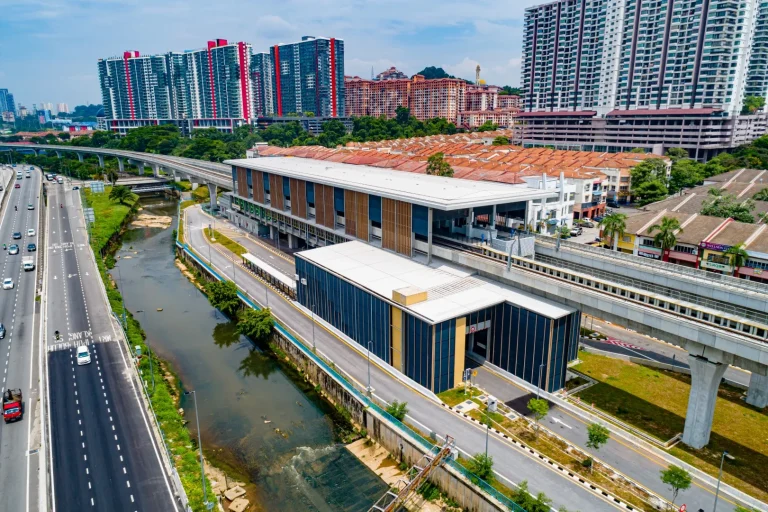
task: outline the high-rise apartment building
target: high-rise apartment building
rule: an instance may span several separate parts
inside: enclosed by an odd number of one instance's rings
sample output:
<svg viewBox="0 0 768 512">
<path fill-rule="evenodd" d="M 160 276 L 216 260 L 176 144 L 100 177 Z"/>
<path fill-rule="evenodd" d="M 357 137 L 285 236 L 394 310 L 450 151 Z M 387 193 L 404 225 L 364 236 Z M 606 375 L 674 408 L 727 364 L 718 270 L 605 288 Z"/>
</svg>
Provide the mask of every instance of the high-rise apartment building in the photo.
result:
<svg viewBox="0 0 768 512">
<path fill-rule="evenodd" d="M 440 79 L 426 80 L 422 75 L 415 75 L 411 85 L 411 101 L 410 106 L 412 115 L 419 119 L 444 118 L 452 122 L 457 122 L 459 112 L 465 108 L 467 83 L 460 79 Z"/>
<path fill-rule="evenodd" d="M 408 79 L 409 77 L 404 73 L 394 67 L 390 67 L 390 68 L 378 74 L 374 79 L 375 81 L 385 80 Z"/>
<path fill-rule="evenodd" d="M 138 51 L 125 51 L 122 57 L 113 57 L 99 60 L 98 64 L 103 106 L 107 119 L 129 119 L 133 120 L 158 119 L 170 119 L 172 112 L 166 70 L 166 60 L 164 55 L 141 56 Z"/>
<path fill-rule="evenodd" d="M 499 107 L 498 100 L 498 93 L 500 89 L 498 86 L 488 85 L 468 85 L 466 91 L 466 104 L 463 110 L 472 111 L 480 111 L 493 110 Z"/>
<path fill-rule="evenodd" d="M 760 0 L 559 0 L 526 9 L 523 61 L 523 82 L 526 129 L 521 136 L 523 143 L 534 145 L 557 142 L 568 147 L 611 151 L 639 147 L 662 151 L 667 147 L 680 146 L 689 149 L 693 156 L 703 159 L 737 143 L 737 134 L 755 134 L 766 121 L 752 119 L 741 122 L 738 118 L 746 94 L 768 94 L 766 71 L 768 63 L 768 6 Z M 739 125 L 747 122 L 751 125 L 746 130 Z"/>
<path fill-rule="evenodd" d="M 186 53 L 178 52 L 169 52 L 164 55 L 165 59 L 165 65 L 166 81 L 168 85 L 170 105 L 171 118 L 176 119 L 189 119 L 193 118 L 191 90 L 189 86 L 190 76 L 189 67 L 189 60 Z"/>
<path fill-rule="evenodd" d="M 271 55 L 268 53 L 254 53 L 251 59 L 251 80 L 254 111 L 254 116 L 272 116 L 275 112 L 274 102 L 275 98 L 273 84 L 273 67 Z"/>
<path fill-rule="evenodd" d="M 58 103 L 57 106 L 57 113 L 60 114 L 64 114 L 69 113 L 69 108 L 67 104 L 65 103 Z"/>
<path fill-rule="evenodd" d="M 16 113 L 16 108 L 13 94 L 8 91 L 8 89 L 0 89 L 0 113 L 11 112 Z"/>
<path fill-rule="evenodd" d="M 398 107 L 410 108 L 411 79 L 395 79 L 369 80 L 356 77 L 345 77 L 345 89 L 346 115 L 353 117 L 370 116 L 375 117 L 384 116 L 388 118 L 394 118 Z"/>
<path fill-rule="evenodd" d="M 345 117 L 344 50 L 344 40 L 332 38 L 304 36 L 300 42 L 275 45 L 270 50 L 273 68 L 273 82 L 275 98 L 275 115 L 282 116 L 291 113 L 299 113 L 310 112 L 319 117 Z"/>
</svg>

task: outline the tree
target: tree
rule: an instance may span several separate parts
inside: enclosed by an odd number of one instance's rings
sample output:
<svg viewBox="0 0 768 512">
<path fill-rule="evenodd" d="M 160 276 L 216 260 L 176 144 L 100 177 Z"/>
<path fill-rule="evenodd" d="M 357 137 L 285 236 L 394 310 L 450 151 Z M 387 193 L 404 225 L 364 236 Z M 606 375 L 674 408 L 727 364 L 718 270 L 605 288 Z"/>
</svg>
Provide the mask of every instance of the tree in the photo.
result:
<svg viewBox="0 0 768 512">
<path fill-rule="evenodd" d="M 681 159 L 688 159 L 688 151 L 682 148 L 678 147 L 674 147 L 667 150 L 666 155 L 668 157 L 674 162 Z"/>
<path fill-rule="evenodd" d="M 647 182 L 658 180 L 665 184 L 667 180 L 667 166 L 664 160 L 657 158 L 647 158 L 632 168 L 630 172 L 631 178 L 631 183 L 633 194 L 635 188 L 640 186 Z"/>
<path fill-rule="evenodd" d="M 395 119 L 398 124 L 404 126 L 409 124 L 410 118 L 410 109 L 399 105 L 396 109 L 396 114 Z"/>
<path fill-rule="evenodd" d="M 442 67 L 428 66 L 423 69 L 416 74 L 424 76 L 425 79 L 430 80 L 435 79 L 452 78 L 450 79 L 457 78 L 445 72 Z"/>
<path fill-rule="evenodd" d="M 492 121 L 488 120 L 478 127 L 477 130 L 479 132 L 494 131 L 498 129 L 498 125 L 493 123 Z"/>
<path fill-rule="evenodd" d="M 715 186 L 708 189 L 707 193 L 709 196 L 720 197 L 723 195 L 722 189 L 721 189 L 716 186 Z"/>
<path fill-rule="evenodd" d="M 326 147 L 332 148 L 340 145 L 347 134 L 346 126 L 339 119 L 333 119 L 324 122 L 322 125 L 322 133 L 317 138 L 318 143 Z"/>
<path fill-rule="evenodd" d="M 408 412 L 407 402 L 400 402 L 395 400 L 387 405 L 386 412 L 387 412 L 398 420 L 403 421 Z"/>
<path fill-rule="evenodd" d="M 237 331 L 241 334 L 249 337 L 257 342 L 267 342 L 270 338 L 274 325 L 274 321 L 269 308 L 259 310 L 253 309 L 246 309 L 240 316 L 237 325 Z"/>
<path fill-rule="evenodd" d="M 587 429 L 588 438 L 586 444 L 587 448 L 597 451 L 610 439 L 610 431 L 604 426 L 597 423 L 591 423 Z M 593 457 L 588 458 L 590 470 L 592 470 L 593 462 Z"/>
<path fill-rule="evenodd" d="M 506 85 L 502 87 L 503 88 L 499 91 L 499 95 L 513 95 L 522 96 L 524 91 L 520 88 L 514 87 L 508 86 L 510 85 Z"/>
<path fill-rule="evenodd" d="M 642 154 L 646 153 L 646 150 L 643 148 L 638 147 L 636 148 L 632 148 L 634 149 L 630 150 L 630 153 L 635 153 Z"/>
<path fill-rule="evenodd" d="M 528 489 L 528 482 L 524 479 L 512 493 L 512 500 L 527 512 L 550 512 L 552 500 L 543 493 L 539 493 L 535 497 L 531 495 Z"/>
<path fill-rule="evenodd" d="M 494 146 L 510 145 L 510 141 L 508 137 L 502 136 L 499 136 L 495 137 L 492 143 L 493 147 Z"/>
<path fill-rule="evenodd" d="M 72 139 L 70 133 L 66 132 L 63 132 L 58 135 L 58 136 L 60 140 L 65 141 Z"/>
<path fill-rule="evenodd" d="M 106 170 L 104 174 L 108 181 L 112 184 L 114 190 L 114 188 L 116 183 L 119 177 L 117 171 L 111 168 Z"/>
<path fill-rule="evenodd" d="M 214 308 L 218 309 L 227 316 L 233 317 L 240 307 L 241 304 L 237 294 L 237 289 L 234 283 L 227 281 L 214 281 L 206 284 L 205 289 L 211 304 Z"/>
<path fill-rule="evenodd" d="M 674 161 L 671 168 L 671 172 L 669 182 L 669 192 L 675 193 L 685 188 L 690 188 L 695 186 L 703 180 L 703 165 L 691 159 L 683 158 Z"/>
<path fill-rule="evenodd" d="M 741 202 L 735 195 L 729 194 L 725 194 L 712 197 L 704 201 L 700 214 L 724 218 L 732 218 L 740 222 L 751 223 L 755 222 L 752 212 L 755 208 L 755 202 L 751 199 Z"/>
<path fill-rule="evenodd" d="M 477 453 L 469 460 L 468 467 L 469 471 L 475 475 L 489 483 L 493 482 L 495 478 L 493 470 L 493 457 L 489 456 L 484 453 Z"/>
<path fill-rule="evenodd" d="M 632 188 L 632 192 L 636 197 L 638 204 L 642 206 L 662 200 L 667 197 L 669 191 L 662 181 L 658 180 L 652 180 L 641 184 L 640 186 Z"/>
<path fill-rule="evenodd" d="M 754 200 L 763 201 L 768 201 L 768 188 L 763 188 L 754 195 L 753 198 Z"/>
<path fill-rule="evenodd" d="M 616 251 L 618 247 L 618 239 L 625 234 L 627 214 L 613 213 L 606 216 L 599 222 L 603 229 L 603 236 L 612 239 L 613 246 L 613 250 Z"/>
<path fill-rule="evenodd" d="M 724 251 L 724 254 L 728 255 L 734 268 L 733 275 L 738 276 L 739 269 L 745 265 L 750 256 L 745 247 L 743 243 L 741 243 L 730 247 Z"/>
<path fill-rule="evenodd" d="M 664 484 L 669 485 L 672 491 L 672 501 L 673 505 L 677 498 L 679 491 L 690 488 L 692 481 L 691 475 L 684 469 L 674 465 L 670 465 L 667 469 L 660 472 L 661 480 Z"/>
<path fill-rule="evenodd" d="M 114 201 L 118 201 L 122 204 L 125 204 L 124 201 L 133 195 L 128 187 L 124 186 L 113 186 L 109 194 L 109 199 Z"/>
<path fill-rule="evenodd" d="M 660 224 L 654 224 L 648 229 L 648 233 L 653 235 L 654 231 L 659 231 L 654 237 L 654 241 L 662 250 L 662 261 L 668 261 L 669 257 L 669 251 L 676 245 L 676 234 L 684 232 L 678 219 L 671 217 L 664 216 L 661 220 Z"/>
<path fill-rule="evenodd" d="M 759 96 L 746 96 L 743 101 L 743 105 L 742 109 L 741 114 L 755 114 L 765 106 L 765 97 Z"/>
<path fill-rule="evenodd" d="M 549 411 L 549 404 L 547 400 L 543 399 L 531 398 L 527 405 L 528 410 L 532 412 L 536 421 L 536 429 L 535 431 L 538 435 L 539 427 L 539 421 L 547 415 Z"/>
<path fill-rule="evenodd" d="M 427 175 L 434 175 L 448 177 L 453 177 L 453 170 L 448 162 L 444 160 L 444 155 L 441 151 L 430 156 L 428 160 L 426 171 Z"/>
</svg>

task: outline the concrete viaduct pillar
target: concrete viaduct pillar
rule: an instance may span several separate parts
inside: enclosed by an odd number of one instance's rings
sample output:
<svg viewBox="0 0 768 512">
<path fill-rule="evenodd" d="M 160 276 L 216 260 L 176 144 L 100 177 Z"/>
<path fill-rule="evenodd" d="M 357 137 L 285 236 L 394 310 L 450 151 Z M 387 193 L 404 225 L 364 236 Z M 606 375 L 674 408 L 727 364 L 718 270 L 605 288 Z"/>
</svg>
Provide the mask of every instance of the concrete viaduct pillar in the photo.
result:
<svg viewBox="0 0 768 512">
<path fill-rule="evenodd" d="M 150 164 L 152 165 L 153 173 L 154 177 L 159 177 L 160 175 L 160 165 L 158 164 Z"/>
<path fill-rule="evenodd" d="M 39 156 L 39 150 L 35 149 L 32 149 L 33 153 L 34 151 L 35 156 Z"/>
<path fill-rule="evenodd" d="M 759 373 L 753 371 L 751 375 L 748 392 L 747 393 L 746 402 L 751 405 L 758 408 L 765 408 L 768 404 L 768 376 L 759 374 Z"/>
<path fill-rule="evenodd" d="M 138 168 L 139 176 L 144 175 L 144 170 L 145 164 L 142 162 L 136 162 L 136 164 Z"/>
<path fill-rule="evenodd" d="M 124 172 L 124 159 L 120 157 L 117 157 L 119 172 Z"/>
<path fill-rule="evenodd" d="M 55 151 L 58 159 L 62 158 L 61 157 L 61 151 L 57 150 Z"/>
<path fill-rule="evenodd" d="M 712 361 L 704 357 L 689 354 L 688 363 L 690 367 L 692 382 L 682 441 L 686 444 L 697 449 L 703 448 L 709 442 L 718 389 L 728 364 Z"/>
<path fill-rule="evenodd" d="M 97 156 L 99 162 L 99 166 L 102 168 L 104 168 L 104 156 L 100 154 L 95 155 Z"/>
<path fill-rule="evenodd" d="M 209 183 L 207 184 L 210 196 L 210 206 L 211 210 L 214 210 L 217 206 L 217 187 L 215 184 Z"/>
<path fill-rule="evenodd" d="M 81 163 L 84 161 L 84 157 L 82 153 L 78 152 L 77 154 L 78 158 Z"/>
</svg>

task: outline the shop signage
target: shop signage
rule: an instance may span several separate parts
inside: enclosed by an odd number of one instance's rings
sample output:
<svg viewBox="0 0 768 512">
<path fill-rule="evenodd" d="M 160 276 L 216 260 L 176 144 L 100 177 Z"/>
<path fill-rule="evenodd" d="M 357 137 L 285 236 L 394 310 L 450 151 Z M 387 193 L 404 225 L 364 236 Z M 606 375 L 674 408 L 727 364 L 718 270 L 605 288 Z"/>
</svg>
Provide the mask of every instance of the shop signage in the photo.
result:
<svg viewBox="0 0 768 512">
<path fill-rule="evenodd" d="M 709 261 L 702 261 L 701 264 L 702 267 L 727 272 L 731 272 L 732 268 L 728 265 L 726 265 Z"/>
<path fill-rule="evenodd" d="M 638 250 L 638 255 L 647 258 L 656 259 L 660 259 L 660 255 L 658 253 L 641 250 Z"/>
<path fill-rule="evenodd" d="M 730 248 L 732 246 L 727 245 L 710 243 L 711 242 L 700 242 L 699 246 L 704 249 L 723 252 Z"/>
<path fill-rule="evenodd" d="M 241 210 L 241 209 L 240 205 L 236 203 L 232 203 L 231 206 L 234 210 Z"/>
</svg>

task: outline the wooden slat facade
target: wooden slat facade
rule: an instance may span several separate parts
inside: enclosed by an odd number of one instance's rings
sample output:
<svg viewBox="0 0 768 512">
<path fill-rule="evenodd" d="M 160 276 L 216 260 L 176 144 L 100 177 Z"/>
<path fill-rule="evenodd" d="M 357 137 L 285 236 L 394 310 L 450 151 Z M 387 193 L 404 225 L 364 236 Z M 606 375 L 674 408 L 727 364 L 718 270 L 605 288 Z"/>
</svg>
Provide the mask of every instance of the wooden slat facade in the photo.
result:
<svg viewBox="0 0 768 512">
<path fill-rule="evenodd" d="M 291 208 L 292 215 L 305 219 L 307 218 L 306 184 L 306 181 L 290 178 Z"/>
<path fill-rule="evenodd" d="M 396 234 L 395 251 L 408 257 L 412 256 L 412 213 L 411 204 L 403 201 L 396 201 L 396 215 L 395 219 L 396 229 Z"/>
<path fill-rule="evenodd" d="M 349 235 L 365 241 L 369 241 L 369 228 L 368 195 L 364 193 L 347 190 L 345 190 L 345 233 Z"/>
<path fill-rule="evenodd" d="M 382 248 L 394 251 L 395 249 L 395 217 L 396 201 L 388 198 L 382 198 Z"/>
<path fill-rule="evenodd" d="M 334 187 L 315 183 L 314 188 L 315 186 L 315 220 L 317 224 L 333 229 L 335 228 Z"/>
<path fill-rule="evenodd" d="M 283 190 L 283 177 L 275 174 L 269 174 L 270 184 L 270 190 L 271 204 L 272 208 L 279 210 L 284 210 L 285 206 Z"/>
<path fill-rule="evenodd" d="M 247 180 L 246 169 L 238 167 L 236 168 L 237 178 L 237 194 L 244 198 L 248 198 L 248 193 Z"/>
<path fill-rule="evenodd" d="M 252 170 L 252 180 L 254 197 L 255 201 L 261 204 L 265 204 L 265 193 L 264 186 L 263 175 L 262 171 Z"/>
<path fill-rule="evenodd" d="M 367 193 L 357 192 L 356 211 L 357 209 L 357 238 L 367 242 L 369 241 L 369 198 Z"/>
</svg>

